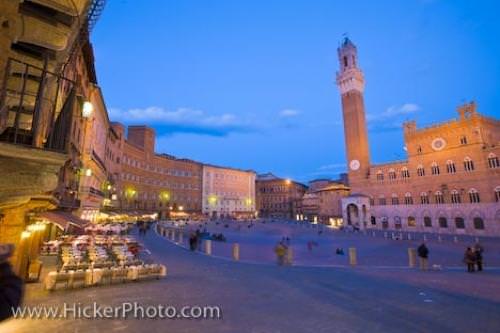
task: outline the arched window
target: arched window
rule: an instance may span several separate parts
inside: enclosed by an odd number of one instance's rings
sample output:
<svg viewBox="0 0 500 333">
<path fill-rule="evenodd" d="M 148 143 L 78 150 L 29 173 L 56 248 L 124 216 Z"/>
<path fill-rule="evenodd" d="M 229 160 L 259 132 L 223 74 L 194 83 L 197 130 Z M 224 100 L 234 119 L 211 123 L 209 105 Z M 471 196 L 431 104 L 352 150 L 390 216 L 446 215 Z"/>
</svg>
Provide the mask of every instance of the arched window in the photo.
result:
<svg viewBox="0 0 500 333">
<path fill-rule="evenodd" d="M 401 218 L 399 216 L 395 216 L 394 219 L 394 225 L 396 229 L 401 229 L 402 227 Z"/>
<path fill-rule="evenodd" d="M 467 156 L 464 160 L 464 167 L 465 171 L 469 172 L 474 170 L 474 164 L 472 160 L 468 157 Z"/>
<path fill-rule="evenodd" d="M 490 153 L 488 156 L 488 164 L 489 168 L 496 168 L 500 167 L 500 163 L 499 159 L 494 153 Z"/>
<path fill-rule="evenodd" d="M 461 217 L 456 217 L 455 220 L 455 227 L 458 229 L 464 229 L 465 227 L 465 223 L 463 218 Z"/>
<path fill-rule="evenodd" d="M 469 192 L 469 197 L 470 203 L 479 203 L 480 201 L 480 197 L 478 191 L 475 189 L 470 189 Z"/>
<path fill-rule="evenodd" d="M 412 196 L 410 192 L 406 192 L 408 193 L 405 193 L 405 204 L 407 205 L 411 205 L 413 204 L 413 200 Z"/>
<path fill-rule="evenodd" d="M 444 198 L 442 192 L 438 191 L 436 191 L 434 197 L 436 205 L 437 204 L 443 204 L 444 202 Z"/>
<path fill-rule="evenodd" d="M 391 204 L 394 205 L 399 205 L 399 199 L 397 195 L 398 194 L 393 193 L 391 196 Z"/>
<path fill-rule="evenodd" d="M 376 174 L 376 176 L 377 180 L 382 181 L 384 180 L 384 175 L 382 171 L 380 170 L 378 170 Z"/>
<path fill-rule="evenodd" d="M 438 175 L 440 174 L 440 170 L 439 167 L 436 162 L 433 162 L 431 165 L 431 174 L 434 175 Z"/>
<path fill-rule="evenodd" d="M 429 204 L 429 198 L 427 192 L 421 192 L 420 196 L 421 202 L 421 204 Z"/>
<path fill-rule="evenodd" d="M 495 198 L 496 202 L 500 202 L 500 186 L 497 186 L 495 189 Z"/>
<path fill-rule="evenodd" d="M 456 190 L 452 190 L 451 193 L 451 202 L 455 204 L 461 203 L 461 198 L 460 193 Z"/>
<path fill-rule="evenodd" d="M 440 228 L 447 228 L 448 226 L 446 217 L 439 217 L 438 222 Z"/>
<path fill-rule="evenodd" d="M 386 205 L 386 200 L 385 196 L 381 195 L 380 197 L 379 195 L 379 205 Z"/>
<path fill-rule="evenodd" d="M 425 170 L 423 166 L 422 165 L 418 165 L 417 170 L 417 175 L 420 176 L 425 176 Z"/>
<path fill-rule="evenodd" d="M 381 220 L 383 229 L 387 229 L 389 227 L 388 222 L 388 218 L 384 216 L 380 218 L 382 219 Z"/>
<path fill-rule="evenodd" d="M 345 56 L 343 57 L 344 63 L 344 67 L 347 67 L 348 65 L 348 60 L 347 56 Z"/>
<path fill-rule="evenodd" d="M 424 227 L 432 227 L 432 220 L 429 216 L 425 216 L 423 220 L 424 220 Z"/>
<path fill-rule="evenodd" d="M 409 171 L 407 167 L 403 167 L 401 170 L 401 176 L 404 180 L 405 179 L 410 177 L 410 175 Z"/>
<path fill-rule="evenodd" d="M 447 173 L 453 174 L 456 173 L 456 168 L 454 162 L 450 160 L 449 159 L 446 163 Z"/>
<path fill-rule="evenodd" d="M 410 215 L 407 219 L 408 227 L 416 227 L 416 221 L 415 217 L 411 216 Z"/>
<path fill-rule="evenodd" d="M 463 145 L 467 144 L 467 139 L 465 135 L 464 135 L 460 137 L 460 143 Z"/>
<path fill-rule="evenodd" d="M 395 170 L 391 168 L 392 169 L 389 169 L 388 175 L 390 180 L 395 180 L 396 178 L 396 174 Z"/>
<path fill-rule="evenodd" d="M 478 230 L 482 230 L 486 227 L 484 227 L 484 222 L 482 218 L 480 217 L 475 217 L 473 220 L 474 228 Z"/>
</svg>

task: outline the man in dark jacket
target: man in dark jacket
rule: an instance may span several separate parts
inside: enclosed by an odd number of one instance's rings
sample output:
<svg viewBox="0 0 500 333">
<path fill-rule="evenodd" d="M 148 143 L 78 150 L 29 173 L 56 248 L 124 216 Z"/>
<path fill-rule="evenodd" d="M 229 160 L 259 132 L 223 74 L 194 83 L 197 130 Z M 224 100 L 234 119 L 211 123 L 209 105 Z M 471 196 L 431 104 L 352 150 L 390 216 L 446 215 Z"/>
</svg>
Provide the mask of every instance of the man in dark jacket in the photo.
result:
<svg viewBox="0 0 500 333">
<path fill-rule="evenodd" d="M 420 261 L 420 269 L 423 270 L 427 270 L 428 266 L 428 257 L 429 251 L 425 243 L 422 243 L 418 248 L 417 250 Z"/>
<path fill-rule="evenodd" d="M 4 320 L 12 316 L 12 308 L 15 308 L 19 306 L 21 302 L 23 291 L 23 283 L 21 279 L 13 273 L 10 263 L 7 260 L 13 253 L 14 246 L 10 244 L 0 244 L 0 321 Z"/>
</svg>

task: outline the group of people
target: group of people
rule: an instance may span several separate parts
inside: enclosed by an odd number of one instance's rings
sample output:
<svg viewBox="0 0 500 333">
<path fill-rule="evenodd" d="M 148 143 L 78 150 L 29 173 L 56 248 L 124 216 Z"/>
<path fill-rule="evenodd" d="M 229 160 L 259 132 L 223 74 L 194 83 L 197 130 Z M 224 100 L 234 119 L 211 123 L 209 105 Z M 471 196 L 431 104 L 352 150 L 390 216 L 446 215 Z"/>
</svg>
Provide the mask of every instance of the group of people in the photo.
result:
<svg viewBox="0 0 500 333">
<path fill-rule="evenodd" d="M 474 244 L 476 245 L 467 248 L 464 254 L 463 262 L 467 265 L 467 272 L 483 271 L 483 256 L 484 248 L 478 243 Z M 428 262 L 429 250 L 424 242 L 417 249 L 418 255 L 420 259 L 420 268 L 423 270 L 427 270 L 428 266 Z"/>
<path fill-rule="evenodd" d="M 280 266 L 286 265 L 290 265 L 291 263 L 290 256 L 291 252 L 290 243 L 290 238 L 288 237 L 283 237 L 276 245 L 274 250 L 276 254 L 277 258 L 277 264 Z"/>
<path fill-rule="evenodd" d="M 469 272 L 475 272 L 477 267 L 477 271 L 482 271 L 483 269 L 483 254 L 484 250 L 482 246 L 478 243 L 477 243 L 472 247 L 467 247 L 467 248 L 464 254 L 464 263 L 466 264 L 468 273 Z"/>
</svg>

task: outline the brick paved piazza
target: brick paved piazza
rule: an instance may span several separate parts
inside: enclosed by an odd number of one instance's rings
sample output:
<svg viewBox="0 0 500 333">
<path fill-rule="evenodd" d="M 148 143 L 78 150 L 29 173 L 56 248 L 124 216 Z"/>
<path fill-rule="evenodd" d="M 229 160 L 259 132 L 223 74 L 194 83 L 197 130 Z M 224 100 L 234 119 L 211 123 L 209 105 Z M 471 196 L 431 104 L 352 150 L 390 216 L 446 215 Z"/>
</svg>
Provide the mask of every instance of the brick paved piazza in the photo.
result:
<svg viewBox="0 0 500 333">
<path fill-rule="evenodd" d="M 404 268 L 386 268 L 361 265 L 355 268 L 345 267 L 279 267 L 268 264 L 239 263 L 189 252 L 150 231 L 143 240 L 156 261 L 166 264 L 169 270 L 167 278 L 160 280 L 55 292 L 49 294 L 39 291 L 39 286 L 32 285 L 28 287 L 27 305 L 59 305 L 64 302 L 77 302 L 89 304 L 95 301 L 102 305 L 117 305 L 123 302 L 138 302 L 145 305 L 161 304 L 178 306 L 189 305 L 218 305 L 222 307 L 223 318 L 218 320 L 138 320 L 134 319 L 118 320 L 105 319 L 97 320 L 11 320 L 0 324 L 0 333 L 45 332 L 229 332 L 279 333 L 283 332 L 498 332 L 500 327 L 500 271 L 493 268 L 480 273 L 468 274 L 461 269 L 421 272 Z M 360 236 L 360 243 L 377 242 L 383 244 L 391 241 Z"/>
</svg>

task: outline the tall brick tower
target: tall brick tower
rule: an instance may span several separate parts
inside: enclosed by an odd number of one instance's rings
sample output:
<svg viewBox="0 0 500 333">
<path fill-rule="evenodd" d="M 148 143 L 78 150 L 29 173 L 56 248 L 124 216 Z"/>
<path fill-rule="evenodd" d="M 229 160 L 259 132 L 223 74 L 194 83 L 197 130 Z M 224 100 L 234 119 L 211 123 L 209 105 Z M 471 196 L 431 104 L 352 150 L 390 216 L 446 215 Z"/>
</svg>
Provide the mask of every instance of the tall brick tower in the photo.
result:
<svg viewBox="0 0 500 333">
<path fill-rule="evenodd" d="M 349 174 L 349 181 L 351 186 L 366 179 L 369 173 L 370 164 L 368 138 L 367 133 L 363 92 L 365 83 L 362 71 L 358 68 L 357 53 L 357 48 L 346 36 L 338 49 L 338 57 L 340 65 L 340 69 L 337 73 L 336 82 L 341 93 L 343 116 L 345 140 L 347 159 Z"/>
</svg>

